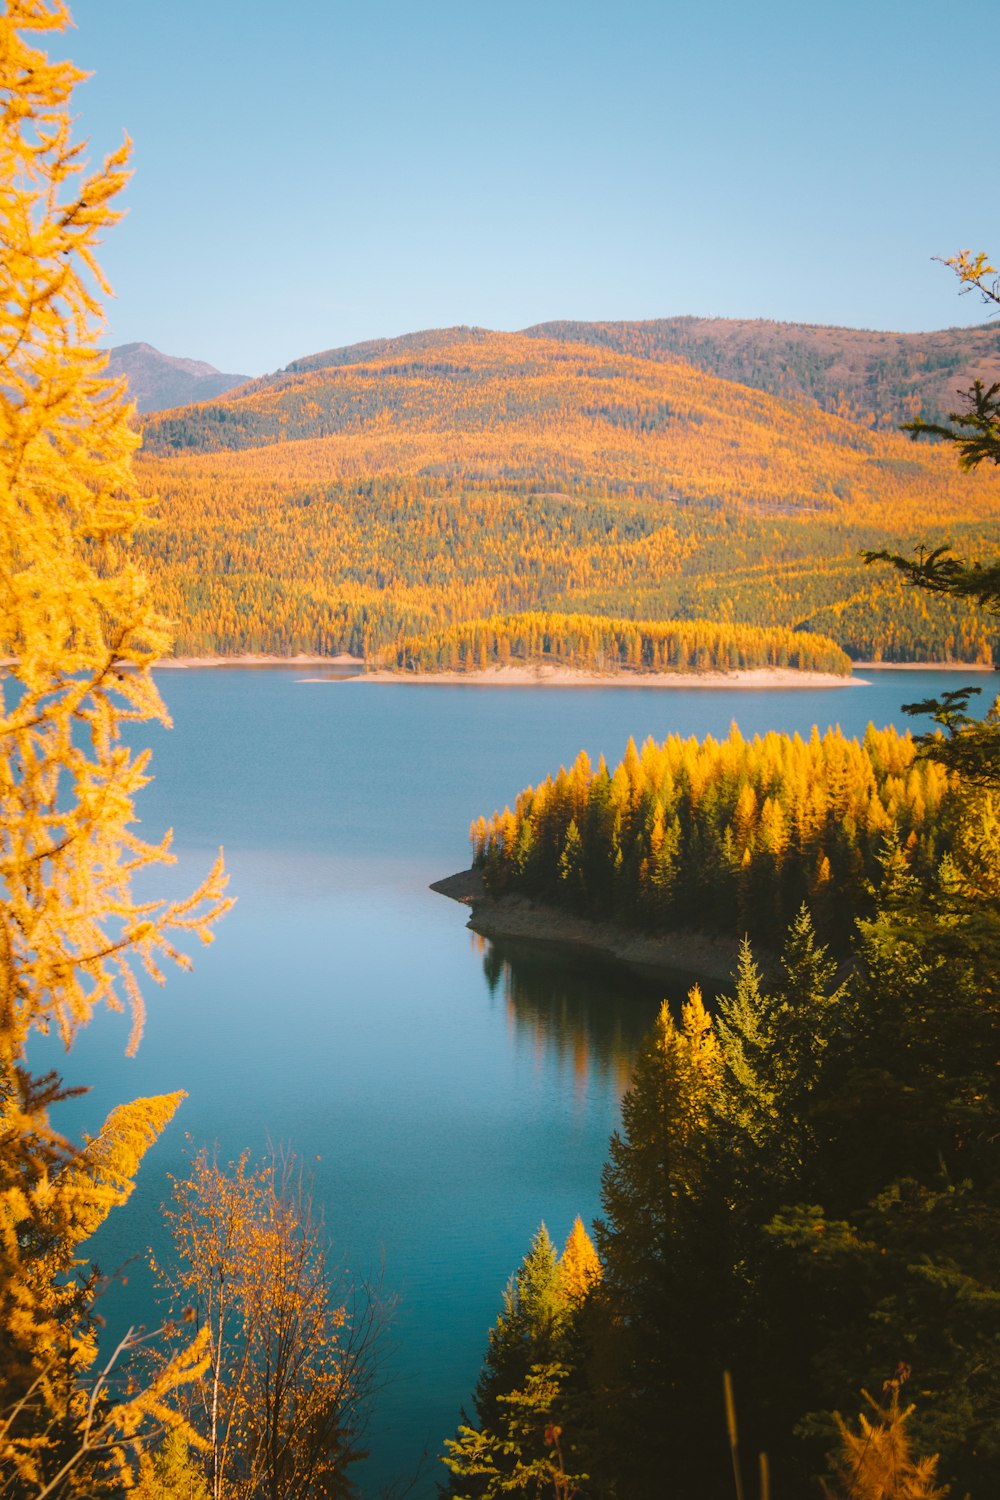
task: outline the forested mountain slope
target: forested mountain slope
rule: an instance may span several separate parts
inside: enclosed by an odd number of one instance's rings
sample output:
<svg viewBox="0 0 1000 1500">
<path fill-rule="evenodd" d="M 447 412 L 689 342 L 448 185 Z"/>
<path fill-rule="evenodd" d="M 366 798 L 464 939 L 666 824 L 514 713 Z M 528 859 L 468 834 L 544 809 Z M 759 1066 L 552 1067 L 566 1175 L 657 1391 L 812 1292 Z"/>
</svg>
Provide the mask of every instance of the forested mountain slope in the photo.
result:
<svg viewBox="0 0 1000 1500">
<path fill-rule="evenodd" d="M 704 371 L 788 399 L 813 401 L 822 409 L 868 426 L 890 430 L 919 415 L 937 421 L 955 408 L 957 392 L 967 389 L 978 376 L 988 384 L 1000 379 L 1000 327 L 994 324 L 921 333 L 899 333 L 767 321 L 681 317 L 633 322 L 551 322 L 525 330 L 529 336 L 586 343 L 656 361 L 680 356 Z"/>
<path fill-rule="evenodd" d="M 341 363 L 307 361 L 214 401 L 149 418 L 141 471 L 161 498 L 158 526 L 141 540 L 164 606 L 181 622 L 178 650 L 364 651 L 461 620 L 539 608 L 653 619 L 705 619 L 806 628 L 830 635 L 856 657 L 988 659 L 991 642 L 983 623 L 958 603 L 937 604 L 858 564 L 860 546 L 945 540 L 979 554 L 1000 538 L 1000 502 L 985 480 L 958 476 L 951 455 L 708 375 L 679 359 L 649 360 L 557 340 L 458 328 L 340 352 Z"/>
</svg>

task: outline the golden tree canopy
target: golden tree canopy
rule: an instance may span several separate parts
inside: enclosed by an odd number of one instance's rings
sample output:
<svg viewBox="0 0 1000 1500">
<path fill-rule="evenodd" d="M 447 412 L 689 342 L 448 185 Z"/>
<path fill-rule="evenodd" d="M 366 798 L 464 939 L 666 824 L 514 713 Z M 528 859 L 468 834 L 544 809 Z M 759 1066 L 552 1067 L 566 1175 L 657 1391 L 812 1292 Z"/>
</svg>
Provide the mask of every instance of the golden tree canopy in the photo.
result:
<svg viewBox="0 0 1000 1500">
<path fill-rule="evenodd" d="M 91 1310 L 95 1278 L 80 1272 L 79 1246 L 129 1193 L 140 1158 L 176 1110 L 181 1093 L 117 1107 L 96 1136 L 74 1149 L 50 1124 L 50 1107 L 66 1096 L 56 1075 L 33 1078 L 25 1062 L 31 1032 L 55 1030 L 68 1045 L 99 1003 L 133 1012 L 131 1047 L 137 1044 L 143 1016 L 137 966 L 159 981 L 164 957 L 188 964 L 175 942 L 189 931 L 208 941 L 211 921 L 225 906 L 221 860 L 198 891 L 180 902 L 136 900 L 132 877 L 147 864 L 169 860 L 169 836 L 154 846 L 136 837 L 134 797 L 147 780 L 148 752 L 134 753 L 121 739 L 127 723 L 167 718 L 149 670 L 169 642 L 169 630 L 125 548 L 148 510 L 132 476 L 131 459 L 138 442 L 124 383 L 105 378 L 100 296 L 109 292 L 95 257 L 100 234 L 120 216 L 112 204 L 127 179 L 128 143 L 91 171 L 71 133 L 70 101 L 82 73 L 68 62 L 53 62 L 33 43 L 38 32 L 63 30 L 70 19 L 62 0 L 6 0 L 0 21 L 0 1494 L 67 1495 L 77 1482 L 87 1494 L 109 1463 L 122 1471 L 149 1425 L 173 1420 L 166 1397 L 177 1384 L 195 1378 L 203 1365 L 202 1340 L 181 1351 L 148 1386 L 115 1403 L 102 1374 L 88 1390 L 84 1380 L 97 1352 Z"/>
</svg>

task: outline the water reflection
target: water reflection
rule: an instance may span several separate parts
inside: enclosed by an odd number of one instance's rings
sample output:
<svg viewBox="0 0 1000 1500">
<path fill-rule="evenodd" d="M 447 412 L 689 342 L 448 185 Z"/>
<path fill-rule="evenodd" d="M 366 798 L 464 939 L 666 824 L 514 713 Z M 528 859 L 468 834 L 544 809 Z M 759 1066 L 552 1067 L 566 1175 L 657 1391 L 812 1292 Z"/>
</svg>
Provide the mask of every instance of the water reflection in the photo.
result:
<svg viewBox="0 0 1000 1500">
<path fill-rule="evenodd" d="M 692 983 L 700 983 L 708 1001 L 713 998 L 717 986 L 698 975 L 678 970 L 655 978 L 638 975 L 598 955 L 567 947 L 507 939 L 490 939 L 472 931 L 472 946 L 481 955 L 484 975 L 491 994 L 504 1002 L 512 1041 L 533 1053 L 539 1067 L 570 1086 L 575 1103 L 582 1105 L 595 1091 L 612 1092 L 618 1100 L 629 1086 L 637 1052 L 664 997 L 677 1012 Z"/>
</svg>

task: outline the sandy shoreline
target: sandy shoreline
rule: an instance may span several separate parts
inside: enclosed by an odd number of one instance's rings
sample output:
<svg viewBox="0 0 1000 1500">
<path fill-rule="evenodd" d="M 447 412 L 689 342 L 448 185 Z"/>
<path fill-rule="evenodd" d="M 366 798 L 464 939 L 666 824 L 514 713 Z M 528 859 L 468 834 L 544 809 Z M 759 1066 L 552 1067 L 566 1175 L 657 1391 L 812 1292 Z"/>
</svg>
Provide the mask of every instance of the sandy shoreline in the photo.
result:
<svg viewBox="0 0 1000 1500">
<path fill-rule="evenodd" d="M 731 672 L 622 672 L 607 673 L 541 664 L 460 672 L 401 673 L 382 670 L 360 674 L 354 680 L 364 683 L 405 683 L 419 686 L 452 685 L 503 687 L 541 686 L 545 687 L 658 688 L 663 689 L 718 688 L 772 689 L 777 688 L 842 688 L 865 684 L 862 678 L 786 668 L 743 669 Z"/>
<path fill-rule="evenodd" d="M 695 672 L 601 672 L 543 663 L 491 668 L 467 672 L 394 672 L 383 669 L 364 671 L 364 660 L 346 653 L 331 656 L 303 653 L 290 656 L 246 653 L 229 656 L 184 656 L 164 658 L 156 663 L 154 670 L 241 668 L 345 668 L 343 680 L 382 684 L 490 686 L 494 687 L 557 686 L 681 689 L 696 688 L 772 689 L 777 688 L 842 688 L 866 684 L 866 678 L 787 668 L 766 668 Z M 990 673 L 999 669 L 981 663 L 857 662 L 855 672 L 892 670 L 961 673 Z M 308 677 L 305 681 L 323 681 L 329 679 Z"/>
<path fill-rule="evenodd" d="M 479 870 L 467 870 L 432 884 L 430 888 L 472 909 L 467 926 L 483 936 L 597 953 L 647 977 L 677 977 L 678 971 L 721 983 L 727 983 L 735 971 L 738 954 L 738 940 L 686 931 L 646 935 L 608 922 L 593 921 L 513 894 L 494 899 L 486 894 Z"/>
<path fill-rule="evenodd" d="M 196 657 L 186 656 L 164 658 L 155 663 L 155 670 L 168 669 L 188 669 L 242 667 L 285 667 L 294 668 L 328 666 L 360 668 L 364 665 L 363 659 L 343 653 L 334 657 L 302 653 L 291 656 L 279 656 L 263 654 L 246 653 L 231 656 Z"/>
<path fill-rule="evenodd" d="M 952 661 L 923 663 L 919 662 L 881 662 L 858 662 L 854 664 L 856 670 L 872 671 L 889 670 L 916 671 L 935 671 L 968 673 L 998 671 L 1000 668 L 984 663 L 964 663 Z"/>
</svg>

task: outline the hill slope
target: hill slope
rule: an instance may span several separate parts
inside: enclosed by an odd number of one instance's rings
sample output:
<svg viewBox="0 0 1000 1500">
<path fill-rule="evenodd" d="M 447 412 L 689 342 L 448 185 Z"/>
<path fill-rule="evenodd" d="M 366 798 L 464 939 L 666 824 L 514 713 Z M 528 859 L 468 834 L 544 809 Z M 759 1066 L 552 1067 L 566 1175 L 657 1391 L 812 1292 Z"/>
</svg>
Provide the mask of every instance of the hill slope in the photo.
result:
<svg viewBox="0 0 1000 1500">
<path fill-rule="evenodd" d="M 763 321 L 680 317 L 638 322 L 552 322 L 524 330 L 528 336 L 586 343 L 653 360 L 681 357 L 704 371 L 791 400 L 811 400 L 825 410 L 871 427 L 892 429 L 920 414 L 935 421 L 956 408 L 956 392 L 967 389 L 977 376 L 988 382 L 1000 380 L 1000 327 L 996 324 L 909 334 Z"/>
<path fill-rule="evenodd" d="M 316 357 L 215 401 L 149 418 L 143 467 L 163 499 L 160 525 L 143 540 L 167 608 L 182 622 L 181 650 L 364 650 L 459 620 L 537 608 L 648 618 L 705 618 L 806 628 L 829 634 L 855 656 L 975 658 L 990 651 L 973 613 L 905 593 L 894 580 L 859 567 L 859 546 L 947 539 L 979 552 L 1000 537 L 1000 496 L 986 476 L 960 476 L 948 451 L 924 447 L 705 374 L 679 359 L 641 359 L 586 344 L 458 328 Z"/>
</svg>

